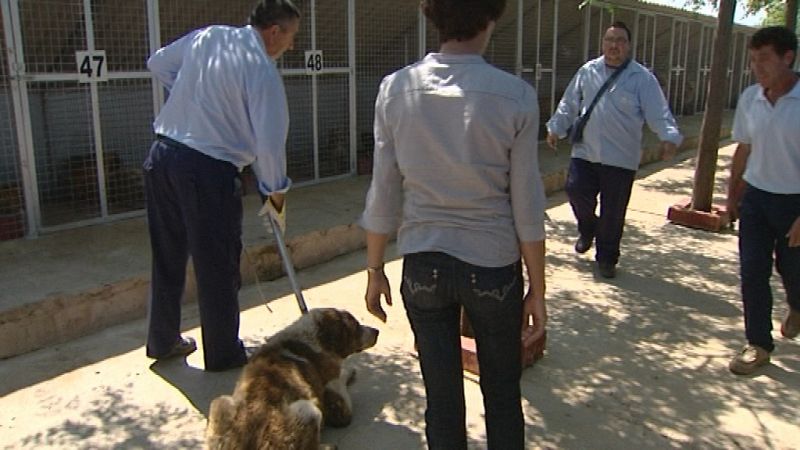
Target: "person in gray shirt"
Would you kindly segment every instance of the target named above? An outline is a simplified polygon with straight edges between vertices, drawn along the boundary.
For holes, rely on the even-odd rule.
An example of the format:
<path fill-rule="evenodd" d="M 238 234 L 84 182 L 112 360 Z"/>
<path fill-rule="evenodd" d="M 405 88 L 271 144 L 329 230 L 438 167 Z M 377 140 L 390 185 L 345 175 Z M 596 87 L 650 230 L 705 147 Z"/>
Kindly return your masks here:
<path fill-rule="evenodd" d="M 390 284 L 383 270 L 385 248 L 390 235 L 397 231 L 397 246 L 404 258 L 401 294 L 416 342 L 426 393 L 426 437 L 430 449 L 466 449 L 465 406 L 459 328 L 462 307 L 475 331 L 486 415 L 487 443 L 490 449 L 524 449 L 524 422 L 521 407 L 521 345 L 531 345 L 545 333 L 544 228 L 545 196 L 538 164 L 539 111 L 535 90 L 521 79 L 489 65 L 482 56 L 506 2 L 493 0 L 424 0 L 423 11 L 440 33 L 441 50 L 384 78 L 375 104 L 375 140 L 373 177 L 360 223 L 367 233 L 367 261 L 368 281 L 365 299 L 368 311 L 383 321 L 387 318 L 380 299 L 392 305 Z M 524 260 L 531 286 L 525 294 L 520 257 Z M 533 323 L 533 333 L 522 333 L 522 326 Z"/>

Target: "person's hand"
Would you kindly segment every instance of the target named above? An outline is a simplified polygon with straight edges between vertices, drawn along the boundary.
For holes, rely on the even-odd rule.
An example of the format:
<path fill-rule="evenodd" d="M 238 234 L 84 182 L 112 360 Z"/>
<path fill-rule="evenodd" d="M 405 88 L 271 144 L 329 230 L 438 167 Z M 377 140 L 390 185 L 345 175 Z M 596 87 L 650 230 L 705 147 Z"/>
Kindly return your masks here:
<path fill-rule="evenodd" d="M 280 230 L 281 234 L 285 234 L 286 226 L 286 209 L 285 198 L 280 210 L 273 203 L 272 197 L 268 197 L 265 201 L 261 209 L 258 214 L 263 220 L 266 228 L 271 234 L 273 229 L 272 225 L 270 221 L 274 219 Z"/>
<path fill-rule="evenodd" d="M 800 247 L 800 217 L 797 217 L 790 228 L 789 232 L 785 235 L 788 239 L 788 247 Z"/>
<path fill-rule="evenodd" d="M 523 332 L 522 337 L 522 341 L 523 348 L 528 348 L 544 335 L 546 330 L 547 316 L 545 301 L 543 297 L 536 298 L 532 292 L 528 292 L 524 298 L 523 309 L 523 321 L 522 326 Z M 532 326 L 529 330 L 528 328 L 532 321 Z"/>
<path fill-rule="evenodd" d="M 365 296 L 365 301 L 367 309 L 371 314 L 383 322 L 386 322 L 387 316 L 381 304 L 381 296 L 383 296 L 388 306 L 392 305 L 391 291 L 389 282 L 382 268 L 374 270 L 368 270 L 368 279 L 367 290 Z"/>
<path fill-rule="evenodd" d="M 733 188 L 729 187 L 725 204 L 729 219 L 731 223 L 735 222 L 739 216 L 739 206 L 741 202 L 743 190 L 739 184 Z"/>
<path fill-rule="evenodd" d="M 663 161 L 668 161 L 675 157 L 677 153 L 677 146 L 672 142 L 666 141 L 662 141 L 660 146 L 661 148 L 661 157 Z"/>
<path fill-rule="evenodd" d="M 555 151 L 557 149 L 557 145 L 559 138 L 555 133 L 549 132 L 546 138 L 546 141 L 549 146 Z"/>

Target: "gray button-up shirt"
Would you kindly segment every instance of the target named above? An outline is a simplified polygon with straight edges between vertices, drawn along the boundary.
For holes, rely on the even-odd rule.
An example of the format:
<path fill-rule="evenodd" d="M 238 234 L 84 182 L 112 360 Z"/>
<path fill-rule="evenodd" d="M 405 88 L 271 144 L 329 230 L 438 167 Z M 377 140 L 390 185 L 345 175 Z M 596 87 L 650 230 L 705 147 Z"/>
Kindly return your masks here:
<path fill-rule="evenodd" d="M 443 252 L 471 264 L 486 267 L 499 267 L 513 263 L 520 258 L 519 243 L 544 240 L 545 195 L 539 169 L 537 152 L 539 120 L 538 104 L 534 89 L 521 79 L 491 66 L 479 55 L 429 54 L 421 61 L 386 77 L 381 84 L 376 102 L 374 131 L 375 141 L 373 178 L 360 224 L 366 229 L 378 233 L 390 233 L 397 229 L 399 251 L 404 254 L 426 251 Z"/>

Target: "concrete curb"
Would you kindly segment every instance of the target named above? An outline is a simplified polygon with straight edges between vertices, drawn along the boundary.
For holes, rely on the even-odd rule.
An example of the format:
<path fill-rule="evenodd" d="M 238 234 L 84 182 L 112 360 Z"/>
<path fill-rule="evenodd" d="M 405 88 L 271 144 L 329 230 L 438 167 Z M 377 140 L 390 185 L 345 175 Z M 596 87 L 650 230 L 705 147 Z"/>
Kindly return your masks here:
<path fill-rule="evenodd" d="M 28 304 L 0 313 L 0 360 L 64 342 L 99 331 L 108 327 L 146 316 L 149 290 L 149 276 L 137 276 L 74 295 L 51 295 L 36 303 Z M 334 258 L 363 248 L 365 244 L 362 230 L 354 224 L 311 232 L 291 238 L 287 245 L 298 270 L 329 261 Z M 275 243 L 259 244 L 247 246 L 241 262 L 242 283 L 246 284 L 255 283 L 254 267 L 258 270 L 259 279 L 266 282 L 283 276 L 282 264 Z M 196 301 L 196 287 L 193 271 L 190 263 L 184 302 Z"/>

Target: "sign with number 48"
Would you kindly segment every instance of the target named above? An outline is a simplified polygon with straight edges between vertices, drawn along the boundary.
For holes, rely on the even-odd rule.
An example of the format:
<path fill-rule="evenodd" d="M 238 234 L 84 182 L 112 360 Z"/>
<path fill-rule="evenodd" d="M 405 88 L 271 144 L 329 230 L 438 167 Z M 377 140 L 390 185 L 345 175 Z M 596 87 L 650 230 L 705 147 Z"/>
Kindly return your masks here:
<path fill-rule="evenodd" d="M 93 51 L 76 51 L 76 63 L 78 71 L 79 82 L 83 83 L 96 82 L 102 82 L 107 81 L 106 58 L 106 54 L 105 50 L 97 50 Z"/>
<path fill-rule="evenodd" d="M 324 67 L 323 58 L 323 52 L 320 50 L 306 50 L 305 53 L 305 69 L 307 74 L 317 73 L 322 71 Z"/>

